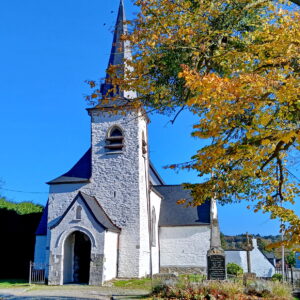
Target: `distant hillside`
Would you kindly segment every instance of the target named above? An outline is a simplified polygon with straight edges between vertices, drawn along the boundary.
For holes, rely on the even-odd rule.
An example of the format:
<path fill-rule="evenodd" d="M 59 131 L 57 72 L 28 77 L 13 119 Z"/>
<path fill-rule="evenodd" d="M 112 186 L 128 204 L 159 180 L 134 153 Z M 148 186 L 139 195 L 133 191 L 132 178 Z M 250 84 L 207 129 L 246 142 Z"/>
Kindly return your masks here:
<path fill-rule="evenodd" d="M 1 243 L 0 252 L 0 278 L 27 278 L 28 274 L 30 260 L 33 260 L 35 239 L 35 232 L 41 217 L 43 207 L 29 202 L 17 203 L 12 202 L 0 197 L 0 245 Z"/>
<path fill-rule="evenodd" d="M 23 215 L 34 213 L 41 213 L 43 210 L 43 206 L 29 202 L 22 202 L 18 203 L 12 202 L 0 197 L 0 209 L 4 209 L 12 211 L 14 211 L 18 214 Z"/>
<path fill-rule="evenodd" d="M 221 236 L 222 246 L 225 250 L 244 249 L 246 248 L 246 244 L 247 240 L 245 234 L 243 234 L 232 236 L 225 235 L 221 233 Z M 274 235 L 262 236 L 258 234 L 253 234 L 255 235 L 250 235 L 257 239 L 258 246 L 261 250 L 265 251 L 269 251 L 266 247 L 267 245 L 280 241 L 281 237 L 280 235 Z"/>

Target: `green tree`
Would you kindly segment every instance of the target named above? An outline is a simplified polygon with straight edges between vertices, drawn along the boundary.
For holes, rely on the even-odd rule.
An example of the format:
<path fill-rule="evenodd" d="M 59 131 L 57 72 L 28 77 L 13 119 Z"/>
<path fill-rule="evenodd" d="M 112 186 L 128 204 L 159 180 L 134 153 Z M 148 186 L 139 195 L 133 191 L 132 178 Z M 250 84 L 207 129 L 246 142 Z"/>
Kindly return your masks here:
<path fill-rule="evenodd" d="M 296 259 L 295 252 L 292 251 L 286 256 L 286 260 L 287 264 L 291 267 L 295 267 L 296 265 Z"/>

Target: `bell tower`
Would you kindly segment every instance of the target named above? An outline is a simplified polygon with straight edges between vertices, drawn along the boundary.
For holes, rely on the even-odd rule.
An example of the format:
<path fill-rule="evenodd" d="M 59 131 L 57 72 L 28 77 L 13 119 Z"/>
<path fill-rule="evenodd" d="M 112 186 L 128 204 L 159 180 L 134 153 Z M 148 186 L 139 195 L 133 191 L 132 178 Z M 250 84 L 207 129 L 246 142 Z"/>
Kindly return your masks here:
<path fill-rule="evenodd" d="M 119 239 L 118 277 L 141 277 L 150 273 L 149 217 L 149 161 L 147 147 L 147 131 L 148 117 L 142 109 L 133 109 L 126 106 L 126 99 L 135 97 L 136 93 L 132 91 L 117 91 L 119 99 L 103 104 L 99 104 L 87 111 L 91 117 L 92 169 L 91 186 L 93 192 L 110 218 L 121 230 Z M 121 0 L 113 40 L 112 48 L 109 60 L 109 65 L 122 65 L 126 68 L 125 61 L 131 58 L 130 44 L 121 39 L 122 35 L 127 33 L 124 5 L 123 0 Z M 105 81 L 101 86 L 101 92 L 104 96 L 112 88 L 108 74 Z M 119 104 L 126 113 L 121 114 Z"/>

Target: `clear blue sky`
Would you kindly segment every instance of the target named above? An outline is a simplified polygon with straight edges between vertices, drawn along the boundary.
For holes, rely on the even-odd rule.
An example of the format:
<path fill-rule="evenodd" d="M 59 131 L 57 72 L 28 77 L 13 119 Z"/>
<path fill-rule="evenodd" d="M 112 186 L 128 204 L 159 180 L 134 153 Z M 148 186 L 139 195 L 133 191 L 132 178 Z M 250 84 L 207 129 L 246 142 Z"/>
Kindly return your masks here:
<path fill-rule="evenodd" d="M 73 165 L 90 146 L 90 119 L 85 110 L 87 106 L 83 96 L 89 92 L 84 80 L 103 78 L 107 64 L 112 41 L 112 32 L 116 17 L 119 0 L 1 0 L 0 5 L 0 79 L 1 111 L 0 126 L 1 138 L 0 177 L 4 182 L 0 193 L 15 201 L 33 201 L 37 203 L 46 204 L 48 187 L 45 183 L 70 169 Z M 168 164 L 188 161 L 202 142 L 190 137 L 189 133 L 194 121 L 190 115 L 183 113 L 174 125 L 170 125 L 167 117 L 152 115 L 150 128 L 150 152 L 152 160 L 166 182 L 170 184 L 176 184 L 184 182 L 196 182 L 198 179 L 195 173 L 182 172 L 178 173 L 161 168 Z M 225 234 L 234 234 L 246 232 L 265 234 L 277 234 L 279 223 L 269 220 L 267 215 L 254 214 L 245 209 L 245 205 L 228 205 L 219 209 L 221 229 Z M 132 18 L 135 9 L 130 0 L 125 0 L 127 15 Z M 11 192 L 7 190 L 15 190 L 24 192 Z"/>

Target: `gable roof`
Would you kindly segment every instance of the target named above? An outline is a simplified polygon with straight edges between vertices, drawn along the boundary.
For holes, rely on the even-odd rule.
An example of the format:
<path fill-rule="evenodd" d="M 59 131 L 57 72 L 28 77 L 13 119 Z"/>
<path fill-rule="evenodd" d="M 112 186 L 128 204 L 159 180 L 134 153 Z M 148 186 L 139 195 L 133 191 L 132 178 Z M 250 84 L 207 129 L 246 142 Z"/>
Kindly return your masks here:
<path fill-rule="evenodd" d="M 81 198 L 91 214 L 99 225 L 110 231 L 116 232 L 120 232 L 122 230 L 114 224 L 108 216 L 96 198 L 92 196 L 90 196 L 80 191 L 71 203 L 64 213 L 58 220 L 55 224 L 52 225 L 50 229 L 52 229 L 58 226 L 72 207 L 79 197 Z"/>
<path fill-rule="evenodd" d="M 47 227 L 48 211 L 48 200 L 47 203 L 43 211 L 43 213 L 40 221 L 36 231 L 35 234 L 38 235 L 47 235 Z"/>
<path fill-rule="evenodd" d="M 159 226 L 175 226 L 210 225 L 210 202 L 209 200 L 200 206 L 194 207 L 185 207 L 182 205 L 178 205 L 176 201 L 186 198 L 187 202 L 193 200 L 189 190 L 185 189 L 182 185 L 161 185 L 159 186 L 155 186 L 152 188 L 156 190 L 165 198 L 161 202 L 160 216 L 159 221 Z"/>

